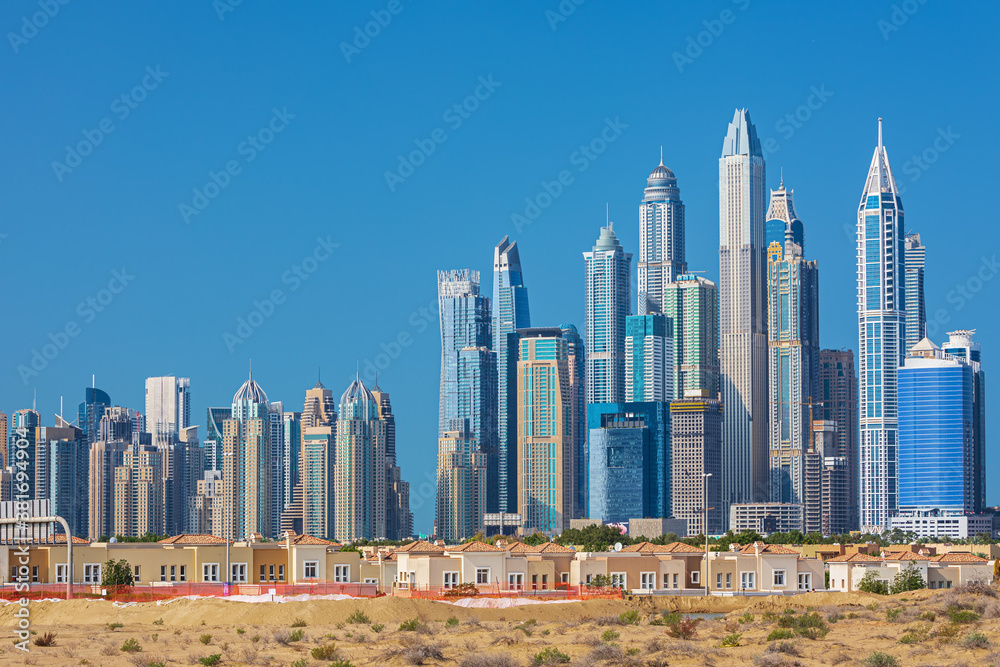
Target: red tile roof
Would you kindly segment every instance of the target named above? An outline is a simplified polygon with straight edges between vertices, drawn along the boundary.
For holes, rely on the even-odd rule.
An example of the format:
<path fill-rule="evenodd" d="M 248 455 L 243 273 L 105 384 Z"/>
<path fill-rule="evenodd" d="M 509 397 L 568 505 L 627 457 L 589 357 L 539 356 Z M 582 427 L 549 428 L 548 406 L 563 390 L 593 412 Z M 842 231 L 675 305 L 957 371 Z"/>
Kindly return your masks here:
<path fill-rule="evenodd" d="M 802 555 L 799 551 L 782 545 L 772 544 L 765 544 L 761 542 L 755 542 L 757 543 L 741 546 L 740 553 L 745 554 L 756 554 L 755 546 L 759 549 L 759 553 L 764 554 L 795 555 Z"/>
<path fill-rule="evenodd" d="M 988 560 L 980 557 L 968 552 L 949 552 L 931 557 L 931 562 L 948 563 L 987 563 Z"/>
<path fill-rule="evenodd" d="M 516 553 L 559 554 L 570 554 L 575 553 L 575 550 L 552 542 L 548 542 L 535 546 L 527 545 L 521 542 L 516 542 L 509 545 L 506 549 L 512 554 Z"/>
<path fill-rule="evenodd" d="M 501 552 L 505 549 L 478 541 L 475 541 L 449 547 L 444 549 L 449 552 L 472 552 L 476 553 L 483 552 Z"/>
<path fill-rule="evenodd" d="M 887 553 L 884 560 L 891 561 L 929 561 L 930 559 L 928 556 L 910 551 L 901 551 L 899 552 Z"/>
<path fill-rule="evenodd" d="M 881 559 L 867 554 L 859 553 L 855 553 L 848 555 L 843 555 L 828 559 L 826 563 L 862 563 L 873 562 L 880 563 Z"/>
<path fill-rule="evenodd" d="M 290 535 L 290 542 L 294 545 L 311 545 L 340 546 L 333 542 L 320 538 L 304 534 Z M 279 541 L 283 542 L 286 540 L 281 540 Z"/>
<path fill-rule="evenodd" d="M 661 554 L 665 553 L 680 554 L 703 554 L 705 550 L 680 542 L 675 542 L 665 545 L 656 545 L 649 542 L 643 542 L 635 544 L 622 548 L 622 553 L 642 553 Z"/>
<path fill-rule="evenodd" d="M 0 544 L 9 545 L 21 544 L 36 545 L 52 545 L 54 546 L 66 544 L 66 536 L 63 534 L 57 534 L 39 539 L 34 538 L 26 539 L 16 539 L 12 538 L 8 539 L 0 540 Z M 73 545 L 86 545 L 91 543 L 88 540 L 74 536 L 73 535 L 72 540 Z"/>
<path fill-rule="evenodd" d="M 424 540 L 418 540 L 399 547 L 394 550 L 398 553 L 442 553 L 446 550 L 441 547 Z"/>
<path fill-rule="evenodd" d="M 226 544 L 227 540 L 223 538 L 208 534 L 182 534 L 165 538 L 158 541 L 157 544 L 174 545 L 222 545 Z"/>

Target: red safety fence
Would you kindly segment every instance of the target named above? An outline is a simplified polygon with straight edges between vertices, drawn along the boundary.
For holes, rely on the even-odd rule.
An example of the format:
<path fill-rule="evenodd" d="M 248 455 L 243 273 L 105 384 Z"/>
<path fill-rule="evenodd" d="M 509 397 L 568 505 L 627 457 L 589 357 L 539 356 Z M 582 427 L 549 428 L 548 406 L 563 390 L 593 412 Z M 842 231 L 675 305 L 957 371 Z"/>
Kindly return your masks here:
<path fill-rule="evenodd" d="M 140 584 L 129 587 L 105 587 L 89 584 L 72 584 L 73 598 L 105 599 L 124 602 L 149 602 L 187 596 L 201 596 L 224 597 L 236 595 L 268 595 L 281 596 L 338 594 L 356 597 L 375 597 L 381 595 L 376 584 L 317 581 L 292 584 L 276 583 L 252 584 L 201 583 L 189 582 Z M 66 584 L 45 584 L 35 583 L 29 585 L 26 591 L 18 591 L 13 584 L 0 585 L 0 598 L 5 600 L 58 598 L 66 599 Z"/>

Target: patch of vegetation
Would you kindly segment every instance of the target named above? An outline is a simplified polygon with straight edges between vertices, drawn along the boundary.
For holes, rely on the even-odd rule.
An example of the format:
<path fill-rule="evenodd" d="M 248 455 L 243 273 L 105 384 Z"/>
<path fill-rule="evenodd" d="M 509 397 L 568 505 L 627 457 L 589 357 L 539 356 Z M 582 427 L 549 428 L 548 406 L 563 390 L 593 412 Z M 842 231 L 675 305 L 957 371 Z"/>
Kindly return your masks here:
<path fill-rule="evenodd" d="M 897 607 L 886 610 L 886 618 L 887 622 L 896 622 L 902 612 L 902 607 Z"/>
<path fill-rule="evenodd" d="M 904 644 L 915 644 L 927 640 L 930 636 L 930 630 L 928 626 L 922 625 L 917 625 L 906 630 L 899 641 Z"/>
<path fill-rule="evenodd" d="M 310 652 L 311 657 L 315 660 L 322 661 L 330 661 L 336 659 L 338 655 L 335 643 L 329 643 L 320 646 L 314 647 Z"/>
<path fill-rule="evenodd" d="M 200 643 L 204 645 L 210 644 L 213 636 L 210 634 L 202 634 L 199 638 Z"/>
<path fill-rule="evenodd" d="M 34 645 L 41 647 L 50 647 L 55 645 L 56 634 L 52 632 L 46 632 L 41 635 L 36 636 L 33 640 Z"/>
<path fill-rule="evenodd" d="M 111 622 L 105 626 L 108 631 L 113 631 L 122 628 L 123 624 L 119 622 Z"/>
<path fill-rule="evenodd" d="M 372 632 L 377 634 L 383 630 L 385 626 L 381 623 L 376 623 L 378 624 L 373 624 L 370 628 Z"/>
<path fill-rule="evenodd" d="M 987 636 L 980 632 L 974 632 L 967 635 L 962 641 L 962 645 L 970 649 L 987 649 L 991 648 L 991 643 Z"/>
<path fill-rule="evenodd" d="M 330 662 L 328 667 L 355 667 L 353 663 L 349 660 L 345 659 L 338 659 Z"/>
<path fill-rule="evenodd" d="M 862 664 L 866 667 L 900 667 L 900 663 L 899 660 L 890 654 L 876 651 L 867 658 L 865 660 Z"/>
<path fill-rule="evenodd" d="M 879 579 L 878 575 L 875 570 L 868 570 L 858 584 L 858 591 L 874 594 L 888 595 L 889 591 L 889 586 L 886 581 Z"/>
<path fill-rule="evenodd" d="M 212 655 L 205 656 L 198 659 L 199 664 L 204 666 L 209 667 L 220 664 L 222 660 L 221 654 L 210 654 Z"/>
<path fill-rule="evenodd" d="M 418 618 L 412 618 L 414 619 L 405 620 L 399 624 L 399 631 L 416 631 L 420 628 L 422 624 Z"/>
<path fill-rule="evenodd" d="M 922 589 L 927 586 L 919 570 L 916 566 L 915 561 L 910 561 L 907 567 L 896 574 L 889 589 L 892 594 Z"/>
<path fill-rule="evenodd" d="M 458 626 L 460 622 L 458 618 L 454 616 L 450 616 L 445 622 L 446 627 L 453 627 Z"/>
<path fill-rule="evenodd" d="M 164 623 L 164 619 L 161 617 L 156 619 L 151 623 L 154 625 L 162 626 Z"/>
<path fill-rule="evenodd" d="M 304 632 L 301 628 L 295 630 L 291 632 L 288 638 L 288 642 L 297 642 L 302 640 L 304 636 Z"/>
<path fill-rule="evenodd" d="M 294 628 L 306 627 L 307 625 L 306 621 L 301 618 L 297 618 L 292 622 L 291 627 Z"/>
<path fill-rule="evenodd" d="M 697 627 L 697 621 L 688 617 L 682 616 L 679 612 L 674 612 L 664 616 L 664 623 L 667 627 L 666 632 L 667 635 L 675 638 L 689 640 L 695 636 Z"/>
<path fill-rule="evenodd" d="M 755 618 L 753 614 L 748 612 L 739 617 L 738 621 L 745 624 L 754 622 Z"/>
<path fill-rule="evenodd" d="M 795 636 L 792 630 L 784 628 L 779 628 L 771 631 L 771 633 L 767 636 L 766 641 L 772 641 L 786 639 L 791 639 Z"/>
<path fill-rule="evenodd" d="M 121 645 L 120 651 L 129 653 L 142 652 L 142 647 L 135 638 L 129 638 Z"/>
<path fill-rule="evenodd" d="M 602 641 L 609 643 L 618 640 L 620 637 L 620 633 L 610 629 L 605 630 L 601 637 Z"/>
<path fill-rule="evenodd" d="M 346 622 L 350 624 L 360 624 L 367 625 L 371 622 L 369 617 L 362 611 L 356 609 L 349 615 Z"/>
<path fill-rule="evenodd" d="M 640 613 L 636 610 L 629 610 L 622 613 L 618 617 L 620 622 L 626 625 L 639 625 L 641 618 Z"/>
<path fill-rule="evenodd" d="M 739 641 L 742 635 L 742 633 L 735 632 L 730 634 L 723 638 L 721 645 L 723 647 L 735 647 L 740 646 Z"/>
<path fill-rule="evenodd" d="M 952 623 L 961 624 L 971 623 L 980 619 L 980 615 L 974 611 L 963 609 L 953 605 L 947 608 L 946 612 Z"/>
<path fill-rule="evenodd" d="M 548 665 L 565 664 L 570 663 L 570 657 L 566 654 L 551 646 L 534 655 L 532 662 L 534 666 Z"/>
<path fill-rule="evenodd" d="M 444 596 L 449 597 L 461 598 L 468 597 L 475 597 L 480 593 L 475 583 L 467 582 L 463 582 L 445 591 Z"/>

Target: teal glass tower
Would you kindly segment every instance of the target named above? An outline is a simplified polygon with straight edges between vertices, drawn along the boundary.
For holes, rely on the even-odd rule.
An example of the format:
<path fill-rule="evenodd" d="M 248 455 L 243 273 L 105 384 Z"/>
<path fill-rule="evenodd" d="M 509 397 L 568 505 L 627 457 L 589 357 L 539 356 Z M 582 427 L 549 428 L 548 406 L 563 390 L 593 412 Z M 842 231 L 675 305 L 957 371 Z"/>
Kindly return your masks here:
<path fill-rule="evenodd" d="M 625 332 L 626 318 L 630 315 L 631 265 L 632 255 L 624 251 L 612 228 L 612 223 L 608 222 L 607 226 L 601 228 L 600 235 L 591 251 L 584 253 L 586 294 L 585 312 L 586 378 L 586 399 L 588 404 L 623 402 L 625 395 Z"/>
<path fill-rule="evenodd" d="M 626 355 L 626 377 L 625 398 L 626 402 L 660 402 L 673 400 L 675 393 L 674 370 L 674 343 L 672 322 L 668 317 L 658 314 L 627 316 L 626 321 L 625 351 Z"/>
<path fill-rule="evenodd" d="M 925 298 L 924 293 L 924 276 L 926 249 L 922 244 L 919 233 L 911 233 L 906 235 L 904 242 L 905 298 L 906 328 L 905 354 L 908 354 L 910 349 L 927 335 Z"/>

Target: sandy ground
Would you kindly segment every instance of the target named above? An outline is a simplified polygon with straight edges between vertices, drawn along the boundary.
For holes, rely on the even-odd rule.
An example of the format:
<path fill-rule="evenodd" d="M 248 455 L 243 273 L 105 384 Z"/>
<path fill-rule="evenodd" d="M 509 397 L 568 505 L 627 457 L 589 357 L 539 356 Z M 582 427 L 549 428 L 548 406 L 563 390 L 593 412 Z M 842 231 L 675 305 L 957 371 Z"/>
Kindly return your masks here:
<path fill-rule="evenodd" d="M 470 609 L 433 601 L 392 598 L 252 604 L 214 599 L 177 601 L 161 606 L 150 603 L 120 609 L 105 601 L 32 602 L 31 621 L 35 636 L 54 631 L 55 646 L 31 646 L 28 656 L 13 647 L 15 605 L 0 607 L 0 631 L 7 639 L 0 643 L 0 664 L 59 665 L 198 665 L 200 658 L 219 653 L 221 665 L 328 665 L 333 658 L 313 659 L 310 651 L 319 646 L 335 644 L 337 657 L 357 665 L 464 665 L 468 667 L 505 667 L 531 664 L 535 655 L 551 646 L 569 657 L 574 665 L 716 666 L 741 665 L 861 665 L 876 650 L 896 656 L 900 665 L 1000 665 L 1000 599 L 991 595 L 927 590 L 886 597 L 858 594 L 816 593 L 784 598 L 637 597 L 620 601 L 602 600 L 501 609 Z M 818 639 L 766 640 L 787 608 L 797 616 L 814 610 L 825 620 L 829 633 Z M 726 613 L 722 618 L 699 621 L 694 639 L 685 640 L 668 637 L 663 626 L 649 624 L 665 610 Z M 945 610 L 954 604 L 979 613 L 981 619 L 955 624 Z M 634 609 L 640 613 L 639 625 L 622 625 L 617 616 Z M 132 654 L 119 650 L 128 639 L 136 640 L 143 650 Z M 732 633 L 740 633 L 739 646 L 722 648 L 722 639 Z M 402 620 L 420 619 L 417 631 L 399 630 Z M 291 642 L 292 624 L 303 622 L 301 639 Z M 364 623 L 348 623 L 348 617 L 357 611 L 368 617 Z M 908 630 L 915 643 L 900 643 Z"/>

